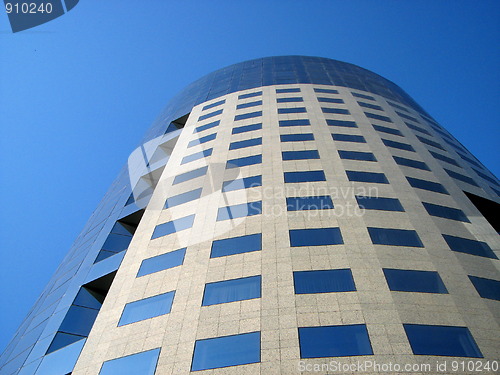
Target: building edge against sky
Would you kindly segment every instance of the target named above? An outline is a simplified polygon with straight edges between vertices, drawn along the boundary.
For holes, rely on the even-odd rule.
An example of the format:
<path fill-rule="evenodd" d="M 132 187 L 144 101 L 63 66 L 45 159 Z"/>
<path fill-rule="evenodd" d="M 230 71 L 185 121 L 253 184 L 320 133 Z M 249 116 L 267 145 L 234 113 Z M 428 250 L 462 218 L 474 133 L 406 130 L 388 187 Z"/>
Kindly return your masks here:
<path fill-rule="evenodd" d="M 498 205 L 500 193 L 499 180 L 399 87 L 374 73 L 347 63 L 318 57 L 286 56 L 252 60 L 226 67 L 196 81 L 171 100 L 119 174 L 0 359 L 0 374 L 114 374 L 123 368 L 140 373 L 163 374 L 240 366 L 238 370 L 253 373 L 293 373 L 302 365 L 326 364 L 334 358 L 346 364 L 358 359 L 389 363 L 435 363 L 439 360 L 472 358 L 499 359 Z"/>

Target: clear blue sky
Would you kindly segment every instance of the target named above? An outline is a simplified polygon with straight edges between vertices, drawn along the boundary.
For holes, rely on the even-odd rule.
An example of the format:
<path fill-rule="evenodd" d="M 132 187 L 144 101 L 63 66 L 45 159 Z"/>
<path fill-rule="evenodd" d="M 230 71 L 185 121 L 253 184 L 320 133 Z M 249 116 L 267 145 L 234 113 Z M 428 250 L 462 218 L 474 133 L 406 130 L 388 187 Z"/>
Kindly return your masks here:
<path fill-rule="evenodd" d="M 216 69 L 252 58 L 289 54 L 320 56 L 354 63 L 392 80 L 406 91 L 498 176 L 500 171 L 497 152 L 500 120 L 500 2 L 483 0 L 353 1 L 288 0 L 218 1 L 180 1 L 82 0 L 69 14 L 39 27 L 16 34 L 11 33 L 5 13 L 0 14 L 0 143 L 1 211 L 0 221 L 1 271 L 0 348 L 1 352 L 31 307 L 142 135 L 172 96 L 190 82 Z"/>

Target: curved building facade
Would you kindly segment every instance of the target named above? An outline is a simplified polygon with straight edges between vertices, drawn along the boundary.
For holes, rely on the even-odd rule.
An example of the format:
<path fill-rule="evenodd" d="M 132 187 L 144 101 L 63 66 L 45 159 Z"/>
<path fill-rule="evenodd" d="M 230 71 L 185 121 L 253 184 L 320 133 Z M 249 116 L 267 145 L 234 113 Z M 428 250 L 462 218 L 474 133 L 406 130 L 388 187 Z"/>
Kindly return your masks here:
<path fill-rule="evenodd" d="M 396 84 L 360 67 L 326 58 L 288 56 L 264 58 L 233 65 L 201 78 L 172 99 L 131 156 L 0 359 L 0 375 L 182 374 L 192 372 L 221 374 L 366 373 L 470 373 L 482 365 L 483 373 L 498 372 L 500 300 L 498 217 L 500 181 Z"/>

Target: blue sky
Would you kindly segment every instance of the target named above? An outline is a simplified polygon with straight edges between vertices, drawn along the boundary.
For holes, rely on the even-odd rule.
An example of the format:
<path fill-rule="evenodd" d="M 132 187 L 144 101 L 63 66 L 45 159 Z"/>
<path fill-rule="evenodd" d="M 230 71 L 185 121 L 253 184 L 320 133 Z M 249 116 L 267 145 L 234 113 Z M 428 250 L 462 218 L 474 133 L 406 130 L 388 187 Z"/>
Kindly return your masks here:
<path fill-rule="evenodd" d="M 500 120 L 500 49 L 500 1 L 423 0 L 415 1 L 254 0 L 245 6 L 243 1 L 165 1 L 81 0 L 79 5 L 62 17 L 33 29 L 12 35 L 6 14 L 0 14 L 0 167 L 2 211 L 0 218 L 0 246 L 2 253 L 0 329 L 0 352 L 4 348 L 31 307 L 142 135 L 172 96 L 190 82 L 216 69 L 248 59 L 277 55 L 307 55 L 327 57 L 360 65 L 393 81 L 406 91 L 498 176 L 500 171 L 497 152 Z"/>

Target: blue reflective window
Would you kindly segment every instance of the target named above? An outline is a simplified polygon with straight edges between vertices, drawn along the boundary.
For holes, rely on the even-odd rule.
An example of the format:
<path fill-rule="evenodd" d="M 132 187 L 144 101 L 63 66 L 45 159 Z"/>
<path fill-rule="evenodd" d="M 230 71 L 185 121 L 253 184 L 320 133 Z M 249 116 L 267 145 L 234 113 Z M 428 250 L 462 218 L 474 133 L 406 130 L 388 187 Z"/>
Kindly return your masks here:
<path fill-rule="evenodd" d="M 235 116 L 234 121 L 237 121 L 252 118 L 258 117 L 262 116 L 262 111 L 254 111 L 256 112 L 252 112 L 238 115 Z"/>
<path fill-rule="evenodd" d="M 346 127 L 351 128 L 356 128 L 358 127 L 354 121 L 342 120 L 330 119 L 326 119 L 327 124 L 330 126 Z"/>
<path fill-rule="evenodd" d="M 429 215 L 459 221 L 466 222 L 470 222 L 464 212 L 458 209 L 439 205 L 423 202 L 423 205 L 429 214 Z"/>
<path fill-rule="evenodd" d="M 358 101 L 357 103 L 362 107 L 376 110 L 383 111 L 383 108 L 377 105 L 376 105 L 369 103 L 362 102 Z"/>
<path fill-rule="evenodd" d="M 287 88 L 283 89 L 276 89 L 276 93 L 294 93 L 301 92 L 300 88 Z"/>
<path fill-rule="evenodd" d="M 395 198 L 378 197 L 362 196 L 356 196 L 356 199 L 360 208 L 371 210 L 395 211 L 399 211 L 401 212 L 405 211 L 401 204 L 399 200 Z"/>
<path fill-rule="evenodd" d="M 305 126 L 310 125 L 310 123 L 308 119 L 297 119 L 293 120 L 281 120 L 279 121 L 279 125 L 280 127 L 299 126 Z"/>
<path fill-rule="evenodd" d="M 414 148 L 409 144 L 403 143 L 385 139 L 382 139 L 382 143 L 383 142 L 385 146 L 398 149 L 414 152 L 415 152 Z"/>
<path fill-rule="evenodd" d="M 499 184 L 496 180 L 489 176 L 481 172 L 474 168 L 472 168 L 479 176 L 487 181 L 488 181 L 498 186 L 499 186 Z"/>
<path fill-rule="evenodd" d="M 260 136 L 259 138 L 255 138 L 239 141 L 232 142 L 229 146 L 229 150 L 232 150 L 244 148 L 259 145 L 263 144 L 262 143 L 262 139 Z"/>
<path fill-rule="evenodd" d="M 254 202 L 222 207 L 218 209 L 217 221 L 230 220 L 237 218 L 258 215 L 262 213 L 262 201 L 255 201 Z"/>
<path fill-rule="evenodd" d="M 189 142 L 187 147 L 190 148 L 195 146 L 201 144 L 211 141 L 215 139 L 217 135 L 217 133 L 214 133 L 197 139 L 195 139 Z"/>
<path fill-rule="evenodd" d="M 218 101 L 207 105 L 202 108 L 202 111 L 213 108 L 217 106 L 221 105 L 225 103 L 225 99 Z"/>
<path fill-rule="evenodd" d="M 187 229 L 191 228 L 193 224 L 195 215 L 190 215 L 185 217 L 168 222 L 161 224 L 157 225 L 155 228 L 151 239 L 155 239 L 164 236 L 177 232 Z"/>
<path fill-rule="evenodd" d="M 394 229 L 388 228 L 384 228 L 368 227 L 368 231 L 371 238 L 373 244 L 397 246 L 420 247 L 424 247 L 416 231 L 412 230 Z"/>
<path fill-rule="evenodd" d="M 443 237 L 452 251 L 454 251 L 479 256 L 495 259 L 498 259 L 494 252 L 492 250 L 487 243 L 480 241 L 459 237 L 448 235 L 442 234 Z"/>
<path fill-rule="evenodd" d="M 198 118 L 198 121 L 201 121 L 215 116 L 219 115 L 223 112 L 222 108 L 221 110 L 214 111 L 210 113 L 203 115 Z"/>
<path fill-rule="evenodd" d="M 481 165 L 475 161 L 470 158 L 469 158 L 464 155 L 463 155 L 459 152 L 457 152 L 458 154 L 461 158 L 469 163 L 478 167 L 481 167 Z M 448 142 L 450 144 L 455 148 L 463 152 L 466 152 L 464 151 L 459 149 L 457 146 L 453 144 Z"/>
<path fill-rule="evenodd" d="M 319 102 L 332 103 L 341 104 L 345 102 L 342 99 L 338 98 L 337 98 L 319 97 L 317 98 Z"/>
<path fill-rule="evenodd" d="M 289 234 L 291 247 L 315 246 L 343 244 L 343 239 L 341 233 L 340 228 L 336 227 L 329 228 L 300 229 L 293 230 L 289 230 Z"/>
<path fill-rule="evenodd" d="M 312 210 L 329 209 L 333 209 L 334 207 L 332 200 L 330 196 L 310 196 L 308 197 L 290 197 L 286 198 L 287 206 L 287 211 Z"/>
<path fill-rule="evenodd" d="M 253 124 L 237 127 L 236 127 L 232 129 L 232 134 L 238 134 L 253 131 L 262 129 L 262 123 L 255 123 L 257 124 Z"/>
<path fill-rule="evenodd" d="M 195 344 L 194 353 L 192 362 L 191 371 L 196 371 L 234 366 L 260 362 L 260 332 L 248 333 L 207 339 L 201 340 L 197 340 Z"/>
<path fill-rule="evenodd" d="M 366 112 L 363 113 L 369 118 L 378 120 L 386 122 L 392 122 L 390 123 L 394 122 L 388 117 L 372 113 Z"/>
<path fill-rule="evenodd" d="M 325 93 L 334 94 L 338 94 L 340 93 L 336 90 L 332 89 L 314 88 L 314 91 L 317 93 Z"/>
<path fill-rule="evenodd" d="M 338 152 L 341 159 L 355 160 L 368 161 L 377 161 L 373 153 L 369 152 L 353 151 L 343 150 L 339 150 Z"/>
<path fill-rule="evenodd" d="M 434 355 L 441 356 L 464 357 L 483 358 L 483 356 L 469 331 L 467 327 L 444 326 L 409 324 L 403 324 L 414 355 Z"/>
<path fill-rule="evenodd" d="M 170 313 L 171 307 L 174 299 L 175 291 L 171 291 L 166 293 L 132 302 L 126 304 L 122 313 L 118 326 L 121 326 L 144 320 Z"/>
<path fill-rule="evenodd" d="M 367 325 L 361 324 L 355 325 L 324 326 L 316 327 L 305 327 L 299 328 L 299 341 L 301 358 L 312 358 L 335 357 L 366 355 L 372 355 L 373 353 L 366 326 Z"/>
<path fill-rule="evenodd" d="M 332 270 L 297 271 L 293 273 L 295 294 L 308 294 L 319 293 L 342 292 L 356 291 L 356 289 L 352 275 L 351 269 L 334 269 Z"/>
<path fill-rule="evenodd" d="M 399 136 L 403 136 L 403 134 L 397 129 L 387 127 L 383 126 L 376 125 L 372 125 L 375 130 L 381 132 L 385 133 Z"/>
<path fill-rule="evenodd" d="M 229 238 L 218 240 L 213 241 L 211 251 L 210 257 L 214 258 L 250 252 L 262 250 L 262 236 L 260 232 L 255 234 L 247 235 L 236 237 Z"/>
<path fill-rule="evenodd" d="M 298 151 L 286 151 L 282 152 L 282 159 L 286 161 L 287 160 L 295 160 L 314 159 L 318 159 L 320 158 L 319 153 L 317 150 L 302 150 Z"/>
<path fill-rule="evenodd" d="M 417 123 L 419 123 L 419 121 L 414 117 L 401 113 L 397 111 L 396 112 L 400 117 L 413 121 Z"/>
<path fill-rule="evenodd" d="M 431 191 L 443 194 L 449 194 L 443 185 L 439 184 L 439 183 L 410 177 L 406 177 L 410 185 L 415 188 Z"/>
<path fill-rule="evenodd" d="M 389 183 L 385 175 L 386 174 L 380 173 L 371 172 L 357 171 L 346 171 L 347 176 L 349 180 L 349 181 L 366 182 L 376 183 L 387 184 Z"/>
<path fill-rule="evenodd" d="M 154 375 L 160 351 L 160 348 L 155 349 L 130 355 L 103 362 L 99 375 L 135 375 L 139 374 L 144 375 Z"/>
<path fill-rule="evenodd" d="M 444 151 L 445 150 L 443 147 L 443 146 L 436 142 L 419 136 L 418 135 L 416 136 L 422 143 L 435 147 Z"/>
<path fill-rule="evenodd" d="M 427 164 L 421 161 L 418 161 L 411 159 L 396 156 L 392 156 L 397 164 L 400 165 L 418 169 L 430 171 L 430 169 L 427 165 Z"/>
<path fill-rule="evenodd" d="M 456 172 L 446 169 L 444 169 L 449 176 L 453 178 L 477 187 L 479 186 L 472 178 L 468 177 Z"/>
<path fill-rule="evenodd" d="M 252 97 L 260 96 L 262 95 L 262 91 L 259 91 L 255 92 L 244 94 L 238 96 L 238 99 L 244 99 Z"/>
<path fill-rule="evenodd" d="M 406 108 L 395 103 L 394 103 L 387 101 L 388 104 L 395 108 L 397 108 L 403 111 L 408 112 L 410 112 Z"/>
<path fill-rule="evenodd" d="M 355 97 L 371 100 L 375 100 L 375 98 L 371 96 L 357 93 L 353 92 L 350 93 Z"/>
<path fill-rule="evenodd" d="M 414 292 L 448 294 L 448 292 L 439 274 L 435 271 L 406 270 L 404 269 L 392 269 L 384 268 L 383 271 L 389 287 L 391 291 Z"/>
<path fill-rule="evenodd" d="M 205 166 L 200 168 L 183 173 L 178 175 L 174 178 L 173 185 L 177 184 L 200 177 L 206 175 L 209 166 Z"/>
<path fill-rule="evenodd" d="M 278 108 L 278 114 L 282 114 L 299 113 L 304 113 L 306 112 L 306 108 L 304 107 L 296 107 L 294 108 Z"/>
<path fill-rule="evenodd" d="M 95 309 L 72 305 L 69 309 L 64 319 L 59 328 L 59 331 L 66 333 L 82 336 L 88 336 L 99 311 L 98 309 Z"/>
<path fill-rule="evenodd" d="M 348 115 L 350 114 L 349 110 L 346 109 L 336 108 L 323 107 L 321 108 L 323 113 L 334 114 L 341 114 Z"/>
<path fill-rule="evenodd" d="M 308 182 L 323 181 L 327 181 L 324 173 L 321 169 L 316 171 L 304 171 L 288 172 L 284 172 L 284 179 L 285 183 Z"/>
<path fill-rule="evenodd" d="M 184 164 L 197 160 L 201 159 L 208 156 L 211 156 L 213 150 L 212 148 L 208 148 L 210 149 L 203 150 L 199 152 L 189 155 L 185 156 L 182 160 L 180 165 Z"/>
<path fill-rule="evenodd" d="M 428 131 L 425 129 L 415 125 L 405 122 L 406 126 L 409 128 L 424 134 L 426 134 L 430 136 L 432 136 L 432 134 Z"/>
<path fill-rule="evenodd" d="M 469 275 L 469 278 L 477 291 L 482 298 L 490 299 L 500 301 L 500 281 L 496 280 L 478 277 L 472 276 Z"/>
<path fill-rule="evenodd" d="M 333 135 L 332 133 L 332 138 L 337 141 L 349 142 L 362 143 L 366 143 L 366 141 L 364 137 L 360 135 L 344 134 L 334 133 Z"/>
<path fill-rule="evenodd" d="M 296 102 L 303 102 L 303 98 L 301 97 L 286 97 L 284 98 L 279 98 L 277 99 L 277 103 L 281 103 Z"/>
<path fill-rule="evenodd" d="M 169 208 L 195 200 L 200 198 L 202 190 L 202 188 L 198 188 L 200 189 L 197 189 L 180 194 L 170 197 L 166 200 L 165 207 L 165 208 Z"/>
<path fill-rule="evenodd" d="M 314 135 L 311 133 L 303 133 L 301 134 L 284 134 L 280 135 L 280 138 L 281 142 L 288 142 L 303 141 L 307 141 L 314 140 Z"/>
<path fill-rule="evenodd" d="M 261 296 L 261 275 L 235 279 L 216 282 L 206 284 L 203 299 L 202 306 L 210 306 L 210 305 L 226 303 L 251 299 L 260 298 Z"/>
<path fill-rule="evenodd" d="M 238 104 L 236 108 L 237 109 L 241 109 L 248 108 L 256 106 L 262 105 L 262 100 L 257 100 L 259 101 L 255 101 L 246 103 Z"/>
<path fill-rule="evenodd" d="M 259 176 L 254 176 L 233 180 L 228 181 L 224 181 L 222 187 L 222 192 L 226 192 L 243 189 L 262 186 L 262 175 L 257 175 Z"/>
<path fill-rule="evenodd" d="M 137 276 L 138 277 L 150 274 L 182 265 L 185 257 L 186 248 L 182 248 L 168 253 L 163 254 L 143 260 L 139 270 Z"/>
<path fill-rule="evenodd" d="M 262 164 L 262 155 L 260 154 L 258 155 L 253 155 L 251 156 L 228 160 L 226 164 L 226 169 L 236 168 L 241 167 L 258 164 Z"/>

